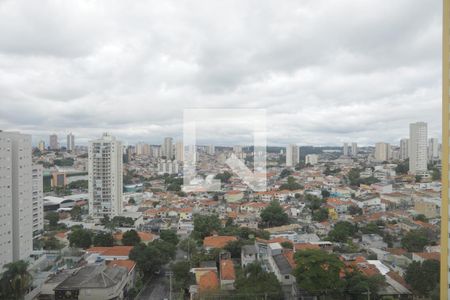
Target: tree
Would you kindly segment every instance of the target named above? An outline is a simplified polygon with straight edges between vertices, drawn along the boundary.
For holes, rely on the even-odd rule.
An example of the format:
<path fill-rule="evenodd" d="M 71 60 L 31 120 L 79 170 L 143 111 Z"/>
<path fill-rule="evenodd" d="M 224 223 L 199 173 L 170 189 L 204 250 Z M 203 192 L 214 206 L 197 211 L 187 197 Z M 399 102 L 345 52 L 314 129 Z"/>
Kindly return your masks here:
<path fill-rule="evenodd" d="M 437 181 L 441 180 L 441 171 L 436 167 L 435 166 L 432 170 L 432 179 L 433 181 Z"/>
<path fill-rule="evenodd" d="M 225 172 L 217 174 L 217 175 L 213 178 L 218 179 L 223 183 L 229 183 L 229 181 L 232 176 L 232 174 L 230 172 L 226 171 Z"/>
<path fill-rule="evenodd" d="M 59 250 L 63 248 L 64 247 L 62 243 L 56 238 L 53 236 L 46 238 L 44 237 L 42 240 L 42 248 L 45 250 Z"/>
<path fill-rule="evenodd" d="M 190 271 L 191 267 L 189 261 L 183 260 L 184 261 L 179 261 L 172 264 L 171 266 L 171 270 L 173 273 L 175 281 L 175 285 L 181 289 L 185 289 L 189 288 L 189 286 L 195 282 L 195 278 L 193 273 L 191 272 Z"/>
<path fill-rule="evenodd" d="M 284 178 L 289 176 L 292 175 L 293 171 L 292 173 L 292 170 L 287 169 L 283 169 L 280 174 L 280 178 Z"/>
<path fill-rule="evenodd" d="M 235 240 L 237 241 L 232 241 L 228 242 L 224 249 L 225 250 L 229 252 L 230 252 L 232 258 L 240 258 L 241 256 L 241 249 L 244 244 L 245 243 L 241 240 Z"/>
<path fill-rule="evenodd" d="M 368 277 L 362 273 L 358 270 L 351 270 L 350 272 L 346 272 L 344 280 L 346 285 L 345 288 L 345 293 L 354 299 L 360 299 L 356 297 L 359 296 L 364 296 L 360 298 L 362 299 L 366 299 L 366 295 L 368 290 L 369 290 L 371 294 L 377 294 L 379 289 L 385 282 L 384 276 L 380 275 L 376 275 Z"/>
<path fill-rule="evenodd" d="M 22 299 L 28 289 L 32 283 L 32 277 L 28 270 L 28 263 L 22 260 L 6 264 L 3 268 L 7 270 L 2 274 L 0 281 L 0 299 Z"/>
<path fill-rule="evenodd" d="M 283 299 L 283 296 L 281 286 L 275 275 L 273 273 L 264 271 L 259 263 L 252 263 L 247 266 L 242 272 L 238 272 L 235 284 L 236 289 L 236 293 L 240 294 L 255 295 L 266 295 L 265 299 L 276 300 Z M 243 299 L 254 299 L 256 298 L 251 296 L 248 298 Z"/>
<path fill-rule="evenodd" d="M 76 247 L 85 249 L 90 247 L 92 244 L 92 232 L 89 230 L 81 228 L 77 228 L 77 229 L 72 230 L 68 237 L 70 244 L 70 246 L 74 246 Z"/>
<path fill-rule="evenodd" d="M 328 209 L 324 208 L 321 208 L 314 212 L 313 213 L 312 217 L 314 221 L 321 222 L 326 221 L 328 218 Z"/>
<path fill-rule="evenodd" d="M 433 290 L 434 290 L 436 286 L 439 286 L 439 274 L 440 266 L 439 261 L 433 260 L 427 260 L 422 263 L 420 262 L 412 262 L 408 267 L 405 274 L 405 279 L 408 284 L 410 284 L 414 291 L 415 291 L 420 295 L 424 297 L 428 297 Z"/>
<path fill-rule="evenodd" d="M 340 242 L 344 243 L 347 242 L 348 238 L 353 236 L 357 231 L 357 226 L 350 223 L 350 222 L 345 221 L 341 221 L 336 223 L 334 227 L 329 233 L 328 237 L 330 241 L 336 242 Z"/>
<path fill-rule="evenodd" d="M 160 239 L 166 242 L 170 243 L 174 245 L 177 245 L 179 241 L 176 231 L 172 230 L 162 230 L 160 233 Z"/>
<path fill-rule="evenodd" d="M 72 221 L 81 221 L 82 219 L 82 210 L 80 206 L 76 205 L 71 209 L 70 213 Z"/>
<path fill-rule="evenodd" d="M 428 220 L 424 214 L 419 214 L 415 216 L 414 219 L 415 220 L 417 221 L 428 222 Z"/>
<path fill-rule="evenodd" d="M 122 240 L 122 245 L 129 246 L 134 246 L 140 243 L 141 241 L 141 240 L 136 230 L 132 229 L 133 230 L 125 231 L 127 232 L 123 233 Z"/>
<path fill-rule="evenodd" d="M 269 205 L 264 209 L 262 211 L 260 215 L 263 223 L 266 227 L 280 226 L 284 225 L 289 224 L 289 218 L 288 216 L 280 205 L 278 201 L 271 201 Z"/>
<path fill-rule="evenodd" d="M 293 273 L 297 280 L 297 282 L 301 288 L 315 295 L 322 295 L 334 291 L 342 289 L 346 285 L 344 281 L 340 279 L 340 273 L 344 266 L 343 262 L 334 254 L 329 254 L 322 250 L 304 250 L 300 251 L 297 251 L 294 256 L 297 266 L 294 270 Z"/>
<path fill-rule="evenodd" d="M 136 203 L 135 199 L 132 197 L 130 197 L 129 201 L 128 199 L 128 204 L 131 205 L 135 205 Z"/>
<path fill-rule="evenodd" d="M 135 261 L 139 270 L 143 273 L 145 277 L 151 276 L 154 272 L 158 271 L 165 262 L 161 254 L 160 250 L 156 247 L 150 245 L 146 246 L 147 245 L 141 243 L 133 247 L 134 248 L 130 251 L 129 258 L 134 261 Z"/>
<path fill-rule="evenodd" d="M 362 215 L 363 212 L 361 208 L 357 206 L 353 205 L 350 205 L 348 209 L 348 213 L 351 215 Z"/>
<path fill-rule="evenodd" d="M 87 190 L 88 188 L 88 180 L 77 180 L 68 184 L 68 188 L 71 189 L 80 189 Z"/>
<path fill-rule="evenodd" d="M 408 174 L 409 170 L 409 159 L 407 159 L 402 162 L 398 163 L 396 169 L 395 168 L 396 173 L 401 174 Z"/>
<path fill-rule="evenodd" d="M 110 247 L 114 245 L 114 239 L 111 233 L 109 232 L 99 232 L 94 236 L 93 241 L 94 246 Z"/>
<path fill-rule="evenodd" d="M 321 192 L 322 198 L 324 199 L 329 198 L 331 194 L 330 193 L 328 190 L 323 189 Z"/>
<path fill-rule="evenodd" d="M 424 247 L 428 244 L 429 244 L 429 241 L 426 230 L 419 229 L 417 230 L 412 230 L 405 235 L 401 241 L 401 243 L 402 247 L 406 248 L 409 252 L 422 252 Z"/>
<path fill-rule="evenodd" d="M 45 219 L 49 221 L 49 224 L 50 228 L 55 228 L 57 226 L 59 219 L 59 214 L 56 212 L 48 212 L 45 217 Z"/>
<path fill-rule="evenodd" d="M 194 218 L 194 226 L 193 235 L 196 239 L 203 240 L 206 236 L 210 236 L 211 235 L 215 232 L 219 231 L 222 226 L 220 221 L 217 215 L 195 215 Z"/>
<path fill-rule="evenodd" d="M 279 187 L 279 190 L 296 190 L 305 188 L 301 185 L 302 184 L 297 183 L 294 177 L 290 176 L 287 179 L 287 183 L 283 184 Z"/>

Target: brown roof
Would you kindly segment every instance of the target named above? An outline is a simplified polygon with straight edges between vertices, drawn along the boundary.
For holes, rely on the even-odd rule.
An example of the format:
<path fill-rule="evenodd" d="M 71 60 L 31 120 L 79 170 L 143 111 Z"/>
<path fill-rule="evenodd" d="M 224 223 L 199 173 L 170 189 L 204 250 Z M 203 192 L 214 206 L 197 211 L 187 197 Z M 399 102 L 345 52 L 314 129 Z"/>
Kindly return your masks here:
<path fill-rule="evenodd" d="M 217 278 L 217 273 L 213 271 L 207 271 L 199 278 L 199 282 L 198 283 L 199 287 L 199 291 L 201 292 L 218 289 L 219 285 L 218 276 Z"/>
<path fill-rule="evenodd" d="M 418 253 L 414 253 L 414 254 L 419 256 L 426 260 L 435 260 L 440 261 L 440 253 L 438 252 L 420 252 Z"/>
<path fill-rule="evenodd" d="M 134 246 L 114 246 L 112 247 L 92 247 L 86 250 L 89 253 L 98 253 L 103 256 L 128 256 L 133 247 Z"/>
<path fill-rule="evenodd" d="M 294 248 L 296 251 L 312 249 L 320 249 L 319 245 L 315 244 L 307 243 L 296 243 L 294 246 Z"/>
<path fill-rule="evenodd" d="M 224 259 L 220 261 L 220 274 L 221 280 L 235 280 L 236 276 L 235 275 L 234 265 L 232 260 L 230 259 Z"/>
<path fill-rule="evenodd" d="M 208 236 L 210 237 L 205 237 L 203 241 L 203 246 L 206 248 L 224 248 L 228 243 L 232 241 L 236 241 L 238 239 L 234 236 Z"/>
<path fill-rule="evenodd" d="M 120 266 L 125 267 L 127 268 L 129 272 L 134 269 L 134 268 L 136 264 L 134 261 L 130 260 L 115 260 L 107 262 L 108 266 Z"/>

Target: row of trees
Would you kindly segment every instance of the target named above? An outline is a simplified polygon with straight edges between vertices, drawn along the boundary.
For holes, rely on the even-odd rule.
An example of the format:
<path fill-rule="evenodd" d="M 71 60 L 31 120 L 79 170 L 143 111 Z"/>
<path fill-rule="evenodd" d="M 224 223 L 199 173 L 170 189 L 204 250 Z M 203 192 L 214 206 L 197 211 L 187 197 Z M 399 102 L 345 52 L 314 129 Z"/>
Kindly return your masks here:
<path fill-rule="evenodd" d="M 68 237 L 70 245 L 76 247 L 85 249 L 91 247 L 92 245 L 95 246 L 109 247 L 114 246 L 115 242 L 114 238 L 111 232 L 100 232 L 94 233 L 93 231 L 76 226 L 73 226 L 71 232 Z M 136 231 L 132 229 L 123 233 L 122 237 L 121 244 L 127 246 L 134 246 L 140 243 L 141 239 Z"/>

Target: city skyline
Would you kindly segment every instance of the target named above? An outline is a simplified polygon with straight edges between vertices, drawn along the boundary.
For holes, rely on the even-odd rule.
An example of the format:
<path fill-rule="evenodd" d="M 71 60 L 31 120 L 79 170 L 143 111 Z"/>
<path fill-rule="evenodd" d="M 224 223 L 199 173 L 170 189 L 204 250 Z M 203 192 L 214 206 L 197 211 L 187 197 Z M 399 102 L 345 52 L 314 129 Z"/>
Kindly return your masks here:
<path fill-rule="evenodd" d="M 131 143 L 151 138 L 150 142 L 160 141 L 165 136 L 181 137 L 183 109 L 200 107 L 217 108 L 267 108 L 268 140 L 269 144 L 289 144 L 293 140 L 314 145 L 341 145 L 347 138 L 365 146 L 382 140 L 391 144 L 408 135 L 407 124 L 419 121 L 428 122 L 430 136 L 440 137 L 440 88 L 441 2 L 404 1 L 384 1 L 346 1 L 339 3 L 323 1 L 286 2 L 281 6 L 272 1 L 258 7 L 257 11 L 250 3 L 224 3 L 219 10 L 208 2 L 194 9 L 189 5 L 126 4 L 112 3 L 105 7 L 100 3 L 81 4 L 66 7 L 44 2 L 38 9 L 26 2 L 3 2 L 1 13 L 0 66 L 6 71 L 1 73 L 0 98 L 0 129 L 31 134 L 39 140 L 54 132 L 69 133 L 68 129 L 81 138 L 77 142 L 83 144 L 106 131 Z M 359 17 L 348 22 L 348 11 Z M 390 7 L 389 14 L 385 14 L 386 4 Z M 46 32 L 45 37 L 40 38 L 39 32 Z M 218 144 L 212 140 L 204 143 Z M 23 37 L 19 43 L 17 36 Z"/>

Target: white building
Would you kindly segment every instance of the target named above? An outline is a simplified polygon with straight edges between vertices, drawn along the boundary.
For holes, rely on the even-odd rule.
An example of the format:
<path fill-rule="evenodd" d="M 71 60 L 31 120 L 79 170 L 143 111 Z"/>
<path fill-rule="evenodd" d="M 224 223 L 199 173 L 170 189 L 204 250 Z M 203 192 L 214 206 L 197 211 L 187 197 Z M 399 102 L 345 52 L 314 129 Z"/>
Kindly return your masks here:
<path fill-rule="evenodd" d="M 439 159 L 439 140 L 436 138 L 430 138 L 428 144 L 428 160 L 431 161 Z"/>
<path fill-rule="evenodd" d="M 423 122 L 419 122 L 410 124 L 410 145 L 409 153 L 410 157 L 409 164 L 409 169 L 411 174 L 422 174 L 426 173 L 427 169 L 427 123 Z"/>
<path fill-rule="evenodd" d="M 305 156 L 305 164 L 308 164 L 313 165 L 317 164 L 319 160 L 319 156 L 316 154 L 309 154 Z"/>
<path fill-rule="evenodd" d="M 32 207 L 33 223 L 32 221 L 33 227 L 33 237 L 43 231 L 44 227 L 44 220 L 43 211 L 44 213 L 43 204 L 43 169 L 42 165 L 36 164 L 32 166 Z"/>
<path fill-rule="evenodd" d="M 291 144 L 286 149 L 286 166 L 289 167 L 295 167 L 300 161 L 300 153 L 299 148 L 297 145 Z"/>
<path fill-rule="evenodd" d="M 358 148 L 357 143 L 353 142 L 351 145 L 351 152 L 352 156 L 357 156 L 358 152 Z"/>
<path fill-rule="evenodd" d="M 375 159 L 378 161 L 386 161 L 389 159 L 390 151 L 390 145 L 387 143 L 380 142 L 375 144 Z"/>
<path fill-rule="evenodd" d="M 407 160 L 405 159 L 409 158 L 409 139 L 405 138 L 400 140 L 400 159 L 403 160 Z"/>
<path fill-rule="evenodd" d="M 150 145 L 142 142 L 138 142 L 135 147 L 136 155 L 139 156 L 150 156 L 151 152 Z"/>
<path fill-rule="evenodd" d="M 39 140 L 38 147 L 38 148 L 41 152 L 46 150 L 45 145 L 45 141 L 41 140 L 40 142 Z"/>
<path fill-rule="evenodd" d="M 179 166 L 177 161 L 175 160 L 161 160 L 158 164 L 158 174 L 170 174 L 168 175 L 174 174 L 178 174 L 179 172 Z"/>
<path fill-rule="evenodd" d="M 74 151 L 75 149 L 75 138 L 73 134 L 71 133 L 70 132 L 67 136 L 67 151 Z"/>
<path fill-rule="evenodd" d="M 349 154 L 349 147 L 348 143 L 344 143 L 343 146 L 343 154 L 344 156 L 348 156 Z"/>
<path fill-rule="evenodd" d="M 100 218 L 106 215 L 113 217 L 122 213 L 123 168 L 122 143 L 110 135 L 105 133 L 100 139 L 89 142 L 88 160 L 89 164 L 88 169 L 89 185 L 89 212 L 94 217 Z"/>
<path fill-rule="evenodd" d="M 166 137 L 162 146 L 162 156 L 165 156 L 167 160 L 168 159 L 173 159 L 174 154 L 173 153 L 173 138 L 169 137 Z"/>
<path fill-rule="evenodd" d="M 215 153 L 215 146 L 213 145 L 209 145 L 207 150 L 207 154 L 212 155 L 216 154 Z"/>
<path fill-rule="evenodd" d="M 1 209 L 0 220 L 0 269 L 6 264 L 14 261 L 28 258 L 32 251 L 32 156 L 31 136 L 14 132 L 0 132 L 0 205 Z"/>

